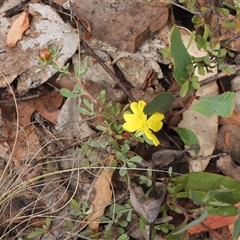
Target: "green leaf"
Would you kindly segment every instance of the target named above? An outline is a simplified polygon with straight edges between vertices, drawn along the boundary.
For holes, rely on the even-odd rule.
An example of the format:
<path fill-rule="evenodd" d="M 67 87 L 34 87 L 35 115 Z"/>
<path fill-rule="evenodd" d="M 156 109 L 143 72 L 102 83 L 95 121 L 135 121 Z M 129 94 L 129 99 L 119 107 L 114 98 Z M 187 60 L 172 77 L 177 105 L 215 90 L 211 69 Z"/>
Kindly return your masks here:
<path fill-rule="evenodd" d="M 193 89 L 194 88 L 195 89 L 199 89 L 200 88 L 200 84 L 197 76 L 193 76 L 190 81 L 191 81 Z"/>
<path fill-rule="evenodd" d="M 230 13 L 228 9 L 224 8 L 216 8 L 217 12 L 225 16 L 229 16 Z"/>
<path fill-rule="evenodd" d="M 233 240 L 237 240 L 240 234 L 240 214 L 236 220 L 235 219 L 233 234 Z"/>
<path fill-rule="evenodd" d="M 74 228 L 74 225 L 72 220 L 68 219 L 67 220 L 66 218 L 65 223 L 67 230 L 71 232 Z"/>
<path fill-rule="evenodd" d="M 73 93 L 73 92 L 66 88 L 62 88 L 61 90 L 60 88 L 60 92 L 62 96 L 69 98 L 76 98 L 80 95 Z"/>
<path fill-rule="evenodd" d="M 216 195 L 215 196 L 216 201 L 228 203 L 233 205 L 239 202 L 240 196 L 240 186 L 239 181 L 237 181 L 229 177 L 205 172 L 199 172 L 195 173 L 189 173 L 182 176 L 176 177 L 171 179 L 171 182 L 182 186 L 182 191 L 186 191 L 187 193 L 190 189 L 193 191 L 201 191 L 206 193 L 213 190 L 222 188 L 226 188 L 232 190 L 231 192 L 222 192 Z"/>
<path fill-rule="evenodd" d="M 209 11 L 209 8 L 205 7 L 201 7 L 201 12 L 205 12 Z"/>
<path fill-rule="evenodd" d="M 118 224 L 122 227 L 127 227 L 128 226 L 128 222 L 125 220 L 121 221 L 119 221 Z"/>
<path fill-rule="evenodd" d="M 203 68 L 204 67 L 199 64 L 198 65 L 198 72 L 200 75 L 204 75 L 205 73 L 205 69 Z"/>
<path fill-rule="evenodd" d="M 212 32 L 208 25 L 205 25 L 204 28 L 203 38 L 206 40 L 209 38 L 207 37 L 212 37 Z"/>
<path fill-rule="evenodd" d="M 101 99 L 101 101 L 102 106 L 105 102 L 106 98 L 106 91 L 104 90 L 102 90 L 99 95 L 100 101 Z"/>
<path fill-rule="evenodd" d="M 122 147 L 121 149 L 122 153 L 126 153 L 130 150 L 130 146 L 129 145 L 125 143 Z"/>
<path fill-rule="evenodd" d="M 195 145 L 195 144 L 199 146 L 200 146 L 199 140 L 198 139 L 196 135 L 193 131 L 190 130 L 185 128 L 180 128 L 178 127 L 174 129 L 178 134 L 184 143 L 185 145 L 190 146 Z M 199 149 L 195 149 L 197 150 L 194 150 L 195 155 L 198 155 L 199 151 Z"/>
<path fill-rule="evenodd" d="M 78 203 L 73 197 L 70 202 L 69 201 L 71 208 L 76 209 L 78 209 Z"/>
<path fill-rule="evenodd" d="M 108 129 L 106 127 L 101 125 L 97 125 L 96 128 L 97 129 L 104 132 L 105 131 Z"/>
<path fill-rule="evenodd" d="M 223 68 L 223 70 L 228 76 L 232 75 L 236 73 L 236 71 L 233 67 L 229 66 L 225 66 L 227 67 Z"/>
<path fill-rule="evenodd" d="M 213 190 L 207 193 L 203 201 L 206 202 L 211 198 L 220 193 L 227 193 L 233 191 L 227 188 L 222 188 L 220 189 Z"/>
<path fill-rule="evenodd" d="M 206 204 L 204 208 L 210 213 L 208 214 L 211 214 L 221 216 L 233 216 L 237 214 L 237 207 L 234 206 L 229 204 L 218 201 L 214 198 L 212 198 L 211 201 L 210 200 L 207 206 Z M 176 198 L 187 198 L 191 199 L 194 197 L 189 193 L 193 192 L 203 203 L 203 200 L 208 192 L 200 190 L 193 190 L 195 191 L 185 190 L 187 191 L 177 193 Z M 194 212 L 198 211 L 198 209 L 196 210 L 192 210 L 192 212 Z M 221 207 L 217 207 L 220 205 L 221 205 Z"/>
<path fill-rule="evenodd" d="M 48 230 L 51 224 L 51 218 L 48 218 L 48 216 L 45 220 L 46 228 L 47 226 Z"/>
<path fill-rule="evenodd" d="M 151 114 L 149 115 L 156 113 L 154 112 L 158 112 L 171 111 L 172 110 L 172 106 L 174 99 L 173 95 L 172 94 L 167 92 L 163 92 L 155 96 L 144 108 L 144 113 L 147 114 Z"/>
<path fill-rule="evenodd" d="M 141 217 L 139 219 L 139 228 L 141 232 L 144 232 L 146 229 L 147 224 L 148 224 L 146 220 Z"/>
<path fill-rule="evenodd" d="M 168 51 L 170 50 L 168 50 L 164 48 L 162 49 L 161 50 L 162 55 L 166 58 L 170 58 L 171 56 L 170 52 Z"/>
<path fill-rule="evenodd" d="M 192 202 L 196 205 L 201 205 L 203 202 L 194 191 L 190 190 L 190 193 L 191 197 L 190 198 L 194 201 Z"/>
<path fill-rule="evenodd" d="M 221 202 L 208 202 L 208 205 L 212 206 L 223 207 L 230 206 L 230 204 Z"/>
<path fill-rule="evenodd" d="M 221 24 L 223 28 L 230 29 L 237 29 L 237 25 L 236 21 L 231 21 L 233 22 L 227 21 L 222 21 Z"/>
<path fill-rule="evenodd" d="M 185 226 L 180 230 L 175 232 L 174 233 L 173 235 L 179 234 L 184 232 L 190 228 L 200 223 L 205 219 L 206 219 L 209 214 L 208 213 L 205 209 L 204 209 L 200 217 L 194 220 Z"/>
<path fill-rule="evenodd" d="M 122 175 L 122 177 L 127 174 L 127 170 L 124 166 L 124 168 L 120 168 L 119 173 L 121 177 Z"/>
<path fill-rule="evenodd" d="M 93 104 L 88 101 L 87 99 L 83 98 L 83 101 L 84 105 L 92 111 L 93 111 Z"/>
<path fill-rule="evenodd" d="M 180 93 L 179 93 L 181 97 L 185 97 L 187 95 L 189 88 L 189 81 L 185 81 L 180 90 Z"/>
<path fill-rule="evenodd" d="M 182 79 L 187 79 L 188 77 L 187 71 L 186 68 L 190 63 L 191 65 L 191 60 L 190 55 L 189 55 L 185 46 L 182 41 L 180 32 L 178 28 L 179 27 L 174 26 L 171 33 L 170 40 L 170 51 L 173 61 L 174 65 L 173 76 L 177 83 L 181 86 L 183 85 L 185 81 Z"/>
<path fill-rule="evenodd" d="M 135 156 L 131 158 L 127 161 L 129 161 L 137 163 L 141 163 L 142 162 L 142 158 L 139 156 Z"/>
<path fill-rule="evenodd" d="M 215 96 L 200 97 L 199 101 L 201 102 L 197 104 L 190 107 L 190 109 L 197 111 L 205 116 L 210 117 L 215 114 L 224 117 L 229 117 L 231 116 L 234 109 L 235 101 L 235 93 L 231 92 L 225 92 L 225 93 Z"/>
<path fill-rule="evenodd" d="M 210 57 L 208 56 L 210 55 L 206 55 L 204 58 L 204 62 L 206 65 L 210 65 L 211 61 Z"/>
<path fill-rule="evenodd" d="M 169 234 L 166 236 L 166 240 L 184 240 L 186 239 L 184 235 L 184 233 L 179 234 L 178 236 L 174 235 L 174 233 L 182 229 L 185 225 L 184 221 L 182 224 L 181 224 L 177 227 Z"/>
<path fill-rule="evenodd" d="M 45 232 L 45 229 L 41 228 L 35 228 L 35 231 L 32 232 L 27 235 L 27 238 L 30 239 L 35 238 L 41 235 Z"/>
<path fill-rule="evenodd" d="M 127 162 L 127 166 L 130 168 L 136 168 L 136 164 L 135 164 L 131 162 Z"/>
<path fill-rule="evenodd" d="M 92 113 L 87 110 L 86 109 L 81 107 L 77 107 L 77 111 L 78 111 L 83 114 L 86 115 L 92 115 Z"/>
<path fill-rule="evenodd" d="M 129 240 L 129 236 L 128 235 L 124 233 L 125 234 L 122 234 L 119 238 L 118 236 L 117 240 Z"/>
<path fill-rule="evenodd" d="M 79 75 L 80 77 L 84 75 L 87 71 L 88 67 L 88 62 L 89 58 L 87 55 L 84 59 L 82 68 L 81 69 L 79 72 Z"/>

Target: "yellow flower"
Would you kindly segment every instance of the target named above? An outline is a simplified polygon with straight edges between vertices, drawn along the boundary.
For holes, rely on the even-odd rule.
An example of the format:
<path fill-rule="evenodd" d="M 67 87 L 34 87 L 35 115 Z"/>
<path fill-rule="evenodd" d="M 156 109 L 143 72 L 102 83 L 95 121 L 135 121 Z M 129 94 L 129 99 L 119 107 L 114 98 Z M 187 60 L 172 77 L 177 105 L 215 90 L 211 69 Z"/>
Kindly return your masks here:
<path fill-rule="evenodd" d="M 127 121 L 123 124 L 123 128 L 129 132 L 136 132 L 136 134 L 141 133 L 145 135 L 149 140 L 152 140 L 155 146 L 158 146 L 160 143 L 156 136 L 153 134 L 151 130 L 155 132 L 159 131 L 162 127 L 163 125 L 162 120 L 164 119 L 164 115 L 161 113 L 155 113 L 148 119 L 147 120 L 147 116 L 143 111 L 143 110 L 146 104 L 144 101 L 140 100 L 138 103 L 136 102 L 131 103 L 130 107 L 133 113 L 133 114 L 129 113 L 125 113 L 123 116 L 125 121 Z"/>

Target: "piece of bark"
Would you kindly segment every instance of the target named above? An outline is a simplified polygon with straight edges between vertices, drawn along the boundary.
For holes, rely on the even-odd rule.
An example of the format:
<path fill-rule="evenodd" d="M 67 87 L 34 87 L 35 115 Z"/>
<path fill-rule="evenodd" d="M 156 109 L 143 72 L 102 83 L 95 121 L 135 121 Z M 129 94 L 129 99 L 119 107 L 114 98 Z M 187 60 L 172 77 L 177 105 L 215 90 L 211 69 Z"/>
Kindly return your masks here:
<path fill-rule="evenodd" d="M 168 19 L 168 9 L 158 2 L 147 3 L 143 0 L 134 1 L 130 1 L 126 4 L 121 1 L 101 1 L 74 1 L 71 6 L 74 12 L 80 18 L 84 18 L 88 20 L 91 26 L 93 35 L 97 38 L 121 50 L 130 52 L 134 52 L 151 32 L 157 31 L 165 25 Z"/>

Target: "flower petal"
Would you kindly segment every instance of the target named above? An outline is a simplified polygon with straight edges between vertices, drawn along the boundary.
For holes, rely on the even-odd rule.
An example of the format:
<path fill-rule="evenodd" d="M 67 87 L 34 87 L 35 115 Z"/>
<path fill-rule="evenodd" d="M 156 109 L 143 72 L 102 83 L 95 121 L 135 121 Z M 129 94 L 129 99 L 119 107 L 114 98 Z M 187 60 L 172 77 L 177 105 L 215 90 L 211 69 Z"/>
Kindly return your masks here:
<path fill-rule="evenodd" d="M 141 120 L 146 121 L 147 119 L 147 115 L 143 113 L 143 108 L 144 108 L 146 104 L 145 102 L 141 100 L 142 101 L 137 102 L 139 103 L 135 102 L 131 103 L 130 107 L 133 113 L 141 119 Z"/>
<path fill-rule="evenodd" d="M 149 129 L 145 128 L 144 131 L 146 137 L 150 140 L 152 140 L 155 146 L 158 146 L 160 143 L 156 136 L 152 133 Z"/>
<path fill-rule="evenodd" d="M 156 132 L 160 130 L 162 128 L 163 124 L 161 120 L 164 119 L 164 115 L 161 113 L 157 113 L 159 112 L 155 113 L 147 120 L 147 124 L 148 128 L 149 128 Z"/>
<path fill-rule="evenodd" d="M 131 114 L 124 114 L 123 116 L 125 121 L 126 121 L 122 126 L 124 129 L 130 132 L 134 132 L 142 128 L 143 124 L 143 121 L 136 116 L 137 115 Z"/>

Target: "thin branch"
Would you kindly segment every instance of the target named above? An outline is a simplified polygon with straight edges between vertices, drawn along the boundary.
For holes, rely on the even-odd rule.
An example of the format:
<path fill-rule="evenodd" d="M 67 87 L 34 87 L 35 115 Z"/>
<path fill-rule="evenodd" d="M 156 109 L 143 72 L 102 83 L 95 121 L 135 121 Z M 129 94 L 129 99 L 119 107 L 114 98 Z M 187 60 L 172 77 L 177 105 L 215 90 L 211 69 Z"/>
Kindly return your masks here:
<path fill-rule="evenodd" d="M 200 82 L 200 85 L 201 87 L 209 83 L 217 80 L 222 78 L 226 76 L 228 76 L 225 72 L 221 72 L 221 73 L 216 74 L 205 79 Z M 240 65 L 236 65 L 232 66 L 233 68 L 236 72 L 240 71 Z"/>
<path fill-rule="evenodd" d="M 111 71 L 101 59 L 101 58 L 96 55 L 94 51 L 90 48 L 86 42 L 81 39 L 81 43 L 82 45 L 89 54 L 92 55 L 103 68 L 112 78 L 121 88 L 124 92 L 129 98 L 132 101 L 136 101 L 135 99 L 129 92 L 121 82 L 121 80 Z"/>

